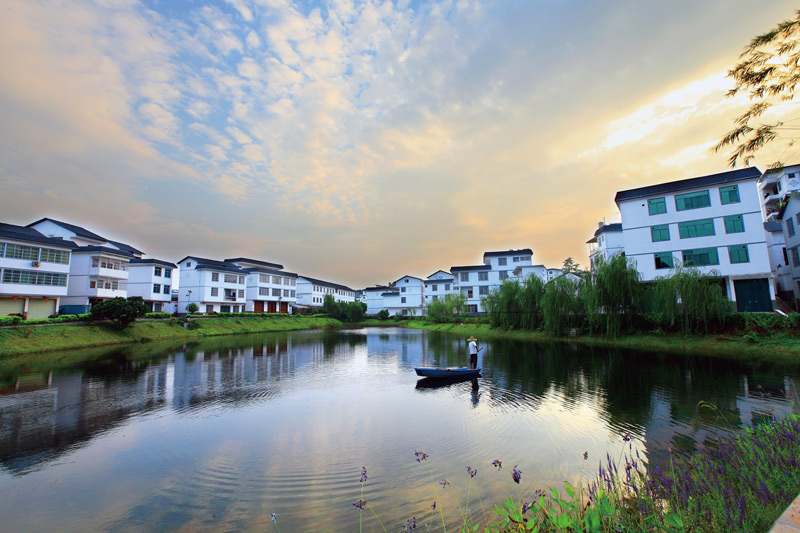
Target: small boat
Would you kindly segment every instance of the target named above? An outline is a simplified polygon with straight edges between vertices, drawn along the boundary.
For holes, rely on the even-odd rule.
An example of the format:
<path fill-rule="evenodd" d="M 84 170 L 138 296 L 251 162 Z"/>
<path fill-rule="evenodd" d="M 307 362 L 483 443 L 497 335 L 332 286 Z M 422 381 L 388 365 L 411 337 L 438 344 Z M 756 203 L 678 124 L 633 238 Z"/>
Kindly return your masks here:
<path fill-rule="evenodd" d="M 465 378 L 472 377 L 479 377 L 480 375 L 481 368 L 472 369 L 470 368 L 414 368 L 418 376 L 433 378 L 448 378 L 461 377 Z"/>

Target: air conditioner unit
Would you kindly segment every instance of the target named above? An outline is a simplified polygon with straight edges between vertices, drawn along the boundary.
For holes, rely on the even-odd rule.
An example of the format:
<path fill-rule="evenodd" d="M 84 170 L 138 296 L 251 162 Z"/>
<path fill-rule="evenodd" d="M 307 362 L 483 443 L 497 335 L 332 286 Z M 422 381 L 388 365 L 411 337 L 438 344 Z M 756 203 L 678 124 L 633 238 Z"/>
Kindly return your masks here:
<path fill-rule="evenodd" d="M 32 261 L 32 267 L 37 268 L 41 265 L 40 264 L 39 261 Z"/>

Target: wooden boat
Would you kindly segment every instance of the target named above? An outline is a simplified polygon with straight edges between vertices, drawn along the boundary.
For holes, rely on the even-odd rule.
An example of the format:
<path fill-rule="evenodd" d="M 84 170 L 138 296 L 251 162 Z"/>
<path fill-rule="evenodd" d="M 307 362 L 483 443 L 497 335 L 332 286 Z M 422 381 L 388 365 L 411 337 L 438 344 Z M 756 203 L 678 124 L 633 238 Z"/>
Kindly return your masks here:
<path fill-rule="evenodd" d="M 418 376 L 433 378 L 448 378 L 461 377 L 465 378 L 474 377 L 479 377 L 481 369 L 479 368 L 474 369 L 468 368 L 414 368 Z"/>

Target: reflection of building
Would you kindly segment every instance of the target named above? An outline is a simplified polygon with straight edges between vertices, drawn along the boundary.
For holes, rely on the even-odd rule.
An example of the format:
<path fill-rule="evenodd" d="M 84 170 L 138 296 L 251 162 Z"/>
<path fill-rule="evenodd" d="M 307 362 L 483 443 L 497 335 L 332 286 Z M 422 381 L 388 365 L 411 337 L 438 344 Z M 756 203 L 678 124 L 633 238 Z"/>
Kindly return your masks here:
<path fill-rule="evenodd" d="M 75 243 L 57 238 L 47 237 L 35 229 L 8 224 L 0 223 L 0 316 L 15 314 L 30 318 L 45 318 L 57 312 L 60 299 L 67 295 L 70 266 L 71 251 L 78 247 Z"/>

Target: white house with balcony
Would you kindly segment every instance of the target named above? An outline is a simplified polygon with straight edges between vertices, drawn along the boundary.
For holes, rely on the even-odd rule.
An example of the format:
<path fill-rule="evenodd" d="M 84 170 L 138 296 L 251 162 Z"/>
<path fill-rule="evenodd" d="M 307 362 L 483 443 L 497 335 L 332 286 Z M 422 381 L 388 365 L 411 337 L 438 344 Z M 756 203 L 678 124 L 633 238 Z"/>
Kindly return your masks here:
<path fill-rule="evenodd" d="M 773 311 L 775 296 L 767 242 L 762 219 L 762 208 L 759 198 L 758 183 L 763 174 L 754 167 L 648 186 L 617 192 L 615 201 L 620 210 L 625 256 L 634 260 L 644 281 L 650 281 L 670 274 L 676 265 L 690 266 L 719 277 L 726 295 L 740 311 Z"/>
<path fill-rule="evenodd" d="M 299 305 L 303 305 L 311 307 L 322 307 L 326 295 L 331 295 L 336 302 L 348 304 L 352 302 L 356 301 L 356 291 L 349 287 L 339 284 L 318 279 L 303 275 L 297 277 L 297 301 Z"/>
<path fill-rule="evenodd" d="M 482 301 L 491 291 L 500 287 L 506 280 L 515 276 L 514 271 L 519 267 L 532 267 L 532 257 L 533 253 L 531 249 L 520 249 L 516 250 L 485 252 L 483 256 L 484 264 L 480 265 L 456 266 L 451 267 L 450 271 L 454 278 L 454 289 L 466 296 L 467 313 L 484 313 Z M 520 269 L 521 274 L 524 269 Z"/>
<path fill-rule="evenodd" d="M 376 314 L 384 309 L 388 309 L 384 304 L 384 298 L 392 297 L 395 290 L 394 286 L 386 285 L 377 285 L 375 286 L 366 288 L 363 292 L 364 293 L 367 305 L 367 314 Z M 395 291 L 397 292 L 399 297 L 399 291 Z"/>
<path fill-rule="evenodd" d="M 72 251 L 78 247 L 75 243 L 58 238 L 47 237 L 35 229 L 10 224 L 0 223 L 0 316 L 13 314 L 29 318 L 46 318 L 58 312 L 60 302 L 67 294 Z"/>
<path fill-rule="evenodd" d="M 793 165 L 775 169 L 770 169 L 763 173 L 758 181 L 757 185 L 763 214 L 763 218 L 765 222 L 778 220 L 782 207 L 786 202 L 788 197 L 800 192 L 800 165 Z"/>
<path fill-rule="evenodd" d="M 297 302 L 297 274 L 283 270 L 283 265 L 270 262 L 246 258 L 225 259 L 224 263 L 231 264 L 243 269 L 246 273 L 246 300 L 244 311 L 259 313 L 291 313 Z"/>
<path fill-rule="evenodd" d="M 394 289 L 390 294 L 384 295 L 384 307 L 389 310 L 391 315 L 413 316 L 420 316 L 424 314 L 425 297 L 423 280 L 414 276 L 406 275 L 399 279 L 393 283 Z"/>
<path fill-rule="evenodd" d="M 449 294 L 457 294 L 454 284 L 454 277 L 451 273 L 441 270 L 436 271 L 423 281 L 424 287 L 425 306 L 429 305 L 433 301 L 444 298 Z"/>
<path fill-rule="evenodd" d="M 166 312 L 173 313 L 176 309 L 172 301 L 172 291 L 177 288 L 178 275 L 177 266 L 172 263 L 156 259 L 133 259 L 128 262 L 128 296 L 141 296 L 151 312 Z"/>
<path fill-rule="evenodd" d="M 783 222 L 783 225 L 786 229 L 784 234 L 786 239 L 785 244 L 787 252 L 794 297 L 794 303 L 795 309 L 800 309 L 800 195 L 789 197 L 783 206 L 780 218 Z"/>
<path fill-rule="evenodd" d="M 247 282 L 247 271 L 231 263 L 193 256 L 187 256 L 177 263 L 180 271 L 179 284 L 178 313 L 187 313 L 187 306 L 192 303 L 196 304 L 200 313 L 211 313 L 224 312 L 239 313 L 245 311 Z"/>
<path fill-rule="evenodd" d="M 613 256 L 619 254 L 624 253 L 625 249 L 622 227 L 622 223 L 615 223 L 607 224 L 604 222 L 599 222 L 598 227 L 593 236 L 587 243 L 589 246 L 589 251 L 590 269 L 593 268 L 598 256 L 602 256 L 607 261 Z"/>

